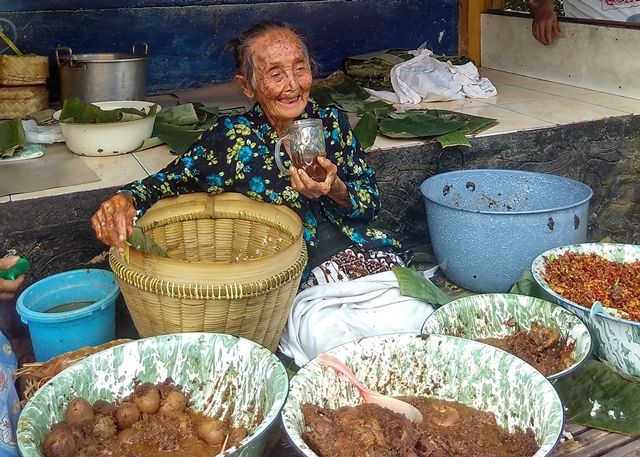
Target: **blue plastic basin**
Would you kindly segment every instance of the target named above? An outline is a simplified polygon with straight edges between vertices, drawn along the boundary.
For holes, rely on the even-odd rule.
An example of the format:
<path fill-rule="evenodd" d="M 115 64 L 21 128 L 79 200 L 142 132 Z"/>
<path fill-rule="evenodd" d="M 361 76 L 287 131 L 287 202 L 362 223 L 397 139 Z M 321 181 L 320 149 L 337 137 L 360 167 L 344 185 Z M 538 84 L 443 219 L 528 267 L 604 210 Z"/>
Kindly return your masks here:
<path fill-rule="evenodd" d="M 592 193 L 590 187 L 575 180 L 548 174 L 511 170 L 474 169 L 444 173 L 431 177 L 422 183 L 421 191 L 425 198 L 428 230 L 436 258 L 447 278 L 465 288 L 479 292 L 506 292 L 538 254 L 555 247 L 586 242 L 588 206 Z"/>
<path fill-rule="evenodd" d="M 36 361 L 45 361 L 57 355 L 86 346 L 99 345 L 115 339 L 115 303 L 120 291 L 112 271 L 97 269 L 85 269 L 65 272 L 50 276 L 31 285 L 17 299 L 17 311 L 24 323 L 28 325 Z M 63 312 L 47 313 L 46 311 L 61 305 L 84 302 L 88 304 L 77 309 Z"/>

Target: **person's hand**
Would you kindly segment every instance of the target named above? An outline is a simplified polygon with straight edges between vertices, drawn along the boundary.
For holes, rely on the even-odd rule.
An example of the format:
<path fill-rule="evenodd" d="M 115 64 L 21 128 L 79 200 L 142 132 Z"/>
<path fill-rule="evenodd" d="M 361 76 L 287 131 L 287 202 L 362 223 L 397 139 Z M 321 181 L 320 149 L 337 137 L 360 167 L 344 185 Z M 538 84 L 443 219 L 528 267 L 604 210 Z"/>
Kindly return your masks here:
<path fill-rule="evenodd" d="M 24 280 L 24 275 L 22 275 L 14 280 L 6 280 L 0 279 L 0 300 L 9 300 L 13 299 L 17 291 L 23 282 Z M 18 256 L 8 256 L 0 259 L 0 270 L 8 269 L 15 265 L 19 258 Z"/>
<path fill-rule="evenodd" d="M 291 185 L 292 189 L 309 198 L 315 199 L 325 195 L 344 207 L 348 208 L 351 204 L 346 184 L 337 176 L 337 167 L 328 159 L 324 157 L 318 157 L 318 163 L 326 170 L 326 176 L 324 181 L 318 182 L 314 180 L 302 169 L 298 169 L 292 166 L 290 169 Z"/>
<path fill-rule="evenodd" d="M 326 176 L 324 181 L 320 182 L 314 180 L 302 169 L 291 167 L 289 168 L 292 189 L 300 193 L 308 198 L 315 199 L 330 193 L 336 179 L 340 180 L 337 176 L 337 167 L 327 158 L 319 156 L 317 159 L 319 164 L 326 170 Z"/>
<path fill-rule="evenodd" d="M 548 46 L 552 44 L 554 36 L 557 37 L 563 37 L 564 35 L 560 29 L 559 23 L 554 8 L 554 2 L 542 1 L 532 5 L 531 9 L 533 16 L 532 33 L 536 40 L 543 44 Z"/>
<path fill-rule="evenodd" d="M 97 238 L 105 244 L 117 248 L 120 252 L 124 251 L 125 244 L 124 243 L 127 238 L 133 232 L 133 218 L 136 214 L 136 210 L 133 204 L 133 199 L 129 193 L 123 192 L 115 195 L 102 203 L 91 219 L 92 226 Z"/>

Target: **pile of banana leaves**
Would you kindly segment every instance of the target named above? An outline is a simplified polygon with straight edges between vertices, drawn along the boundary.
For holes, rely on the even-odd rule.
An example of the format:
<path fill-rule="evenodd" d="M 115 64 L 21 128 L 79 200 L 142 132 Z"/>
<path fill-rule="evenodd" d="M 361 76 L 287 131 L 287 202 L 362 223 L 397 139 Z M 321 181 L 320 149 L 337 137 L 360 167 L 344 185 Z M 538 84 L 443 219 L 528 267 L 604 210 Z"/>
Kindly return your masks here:
<path fill-rule="evenodd" d="M 391 69 L 396 65 L 414 58 L 406 49 L 387 49 L 346 58 L 343 65 L 345 73 L 356 81 L 361 86 L 376 90 L 386 90 L 393 91 L 390 76 Z M 434 58 L 443 61 L 449 61 L 455 65 L 465 64 L 471 60 L 464 56 L 441 56 L 433 55 Z"/>
<path fill-rule="evenodd" d="M 121 108 L 110 110 L 104 110 L 96 105 L 84 102 L 76 98 L 69 98 L 64 101 L 62 110 L 59 118 L 60 122 L 79 124 L 97 124 L 102 123 L 125 122 L 136 120 L 155 115 L 158 107 L 157 105 L 151 105 L 148 111 L 132 108 Z"/>
<path fill-rule="evenodd" d="M 476 116 L 444 110 L 414 109 L 400 112 L 391 104 L 381 101 L 366 101 L 371 96 L 356 81 L 344 73 L 338 72 L 313 86 L 311 95 L 321 106 L 333 105 L 345 111 L 355 113 L 361 118 L 353 131 L 365 150 L 374 144 L 377 133 L 393 138 L 435 138 L 443 147 L 458 146 L 471 146 L 466 135 L 478 133 L 497 124 L 495 119 Z"/>
<path fill-rule="evenodd" d="M 11 158 L 25 146 L 25 133 L 20 118 L 11 120 L 0 122 L 0 159 L 4 159 Z"/>
<path fill-rule="evenodd" d="M 180 105 L 164 108 L 158 113 L 151 138 L 142 145 L 140 150 L 149 148 L 164 143 L 168 145 L 173 153 L 181 154 L 187 151 L 193 143 L 199 139 L 202 134 L 213 126 L 220 115 L 237 113 L 243 110 L 236 108 L 225 110 L 220 110 L 214 106 L 207 106 L 201 103 L 186 103 Z"/>

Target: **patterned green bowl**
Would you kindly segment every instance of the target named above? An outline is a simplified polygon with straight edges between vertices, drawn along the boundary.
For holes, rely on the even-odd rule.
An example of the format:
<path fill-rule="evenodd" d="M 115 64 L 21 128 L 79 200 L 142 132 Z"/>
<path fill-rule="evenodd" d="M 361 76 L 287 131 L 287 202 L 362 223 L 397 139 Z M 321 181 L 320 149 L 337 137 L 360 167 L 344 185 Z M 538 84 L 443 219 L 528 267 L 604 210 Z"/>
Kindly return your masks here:
<path fill-rule="evenodd" d="M 514 333 L 516 327 L 508 324 L 516 323 L 522 329 L 529 330 L 532 321 L 558 330 L 562 336 L 567 338 L 567 344 L 575 343 L 572 353 L 574 363 L 567 369 L 546 377 L 551 381 L 567 375 L 577 369 L 587 361 L 592 351 L 592 341 L 589 331 L 583 322 L 572 313 L 557 305 L 544 300 L 523 295 L 497 293 L 474 295 L 457 299 L 438 309 L 428 317 L 423 326 L 422 332 L 458 336 L 474 340 L 493 337 L 498 338 Z"/>
<path fill-rule="evenodd" d="M 590 330 L 594 340 L 594 353 L 606 364 L 624 377 L 640 383 L 640 322 L 632 321 L 598 313 L 592 316 L 590 309 L 575 303 L 554 292 L 543 277 L 545 266 L 545 258 L 553 255 L 557 256 L 567 252 L 584 253 L 595 253 L 607 259 L 619 262 L 631 262 L 640 261 L 640 245 L 606 243 L 584 243 L 586 244 L 569 245 L 549 250 L 541 254 L 534 260 L 531 268 L 533 277 L 536 282 L 543 290 L 547 298 L 576 314 L 582 319 Z"/>
<path fill-rule="evenodd" d="M 545 377 L 532 367 L 513 355 L 493 347 L 475 341 L 452 336 L 404 333 L 365 338 L 336 347 L 328 352 L 343 360 L 368 387 L 388 395 L 427 395 L 441 399 L 457 401 L 480 410 L 494 413 L 499 424 L 513 430 L 516 425 L 522 428 L 532 427 L 540 447 L 534 457 L 548 457 L 559 441 L 564 427 L 564 416 L 562 404 L 554 388 Z M 282 413 L 283 425 L 288 438 L 301 456 L 316 456 L 300 435 L 307 430 L 300 405 L 307 403 L 333 408 L 362 403 L 360 396 L 350 383 L 335 375 L 333 370 L 322 367 L 314 359 L 301 369 L 291 381 L 291 389 Z"/>
<path fill-rule="evenodd" d="M 212 333 L 181 333 L 142 339 L 104 350 L 73 365 L 56 376 L 39 389 L 26 405 L 18 421 L 17 432 L 18 447 L 23 457 L 42 457 L 41 444 L 46 437 L 52 424 L 63 420 L 66 407 L 73 398 L 80 396 L 91 402 L 101 399 L 107 401 L 120 400 L 132 391 L 135 380 L 146 382 L 161 382 L 169 377 L 192 393 L 192 403 L 195 410 L 213 416 L 234 408 L 233 416 L 235 424 L 246 427 L 249 433 L 239 446 L 228 450 L 225 456 L 260 457 L 262 453 L 268 433 L 277 420 L 287 397 L 288 381 L 286 370 L 275 356 L 265 348 L 249 340 L 229 335 Z M 232 405 L 224 400 L 229 397 L 233 399 Z M 263 420 L 257 419 L 263 414 Z"/>

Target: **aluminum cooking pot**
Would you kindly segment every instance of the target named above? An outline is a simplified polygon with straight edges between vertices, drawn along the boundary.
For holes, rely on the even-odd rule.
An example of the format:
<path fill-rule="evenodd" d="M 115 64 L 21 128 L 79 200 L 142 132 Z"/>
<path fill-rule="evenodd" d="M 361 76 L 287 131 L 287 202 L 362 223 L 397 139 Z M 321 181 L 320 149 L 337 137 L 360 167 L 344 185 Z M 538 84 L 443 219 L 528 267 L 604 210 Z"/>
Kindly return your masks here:
<path fill-rule="evenodd" d="M 148 57 L 148 45 L 142 42 L 133 43 L 132 53 L 112 53 L 74 54 L 70 48 L 65 46 L 58 46 L 55 50 L 56 58 L 60 71 L 60 89 L 62 101 L 70 97 L 75 97 L 87 102 L 94 102 L 116 100 L 144 100 L 146 95 L 146 61 Z"/>

